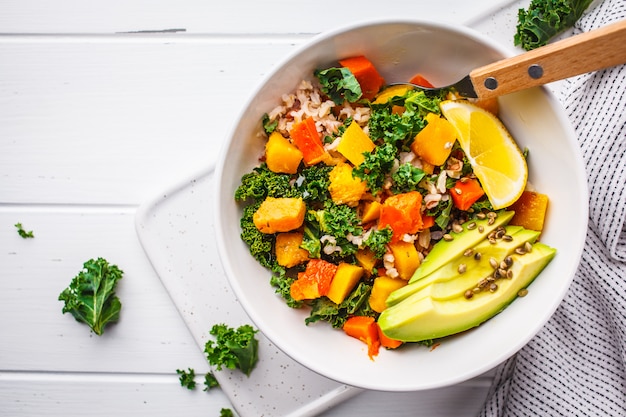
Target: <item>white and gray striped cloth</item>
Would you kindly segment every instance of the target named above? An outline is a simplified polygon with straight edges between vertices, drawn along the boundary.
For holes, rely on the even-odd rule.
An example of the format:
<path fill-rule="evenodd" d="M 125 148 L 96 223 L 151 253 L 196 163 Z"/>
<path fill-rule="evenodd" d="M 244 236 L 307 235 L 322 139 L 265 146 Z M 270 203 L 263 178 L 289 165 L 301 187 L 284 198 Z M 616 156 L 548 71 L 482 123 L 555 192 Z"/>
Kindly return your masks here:
<path fill-rule="evenodd" d="M 555 314 L 538 334 L 520 352 L 497 368 L 495 378 L 480 417 L 538 416 L 626 416 L 626 163 L 626 65 L 617 67 L 565 80 L 559 97 L 577 133 L 586 166 L 590 191 L 589 229 L 582 260 L 570 290 Z M 626 0 L 605 0 L 577 23 L 575 31 L 587 31 L 626 18 Z"/>

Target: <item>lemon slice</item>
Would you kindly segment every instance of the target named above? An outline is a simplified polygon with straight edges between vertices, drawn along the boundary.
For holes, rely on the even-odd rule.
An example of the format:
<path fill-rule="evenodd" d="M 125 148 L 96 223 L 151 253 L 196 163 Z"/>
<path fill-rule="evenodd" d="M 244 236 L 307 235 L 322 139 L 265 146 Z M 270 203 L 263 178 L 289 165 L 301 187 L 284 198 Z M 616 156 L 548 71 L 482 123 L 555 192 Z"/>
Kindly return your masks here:
<path fill-rule="evenodd" d="M 506 128 L 496 116 L 480 107 L 466 101 L 458 101 L 448 100 L 440 103 L 440 108 L 443 115 L 456 128 L 458 135 L 458 140 L 494 209 L 501 209 L 509 206 L 517 200 L 525 189 L 528 176 L 528 170 L 525 158 L 514 140 Z"/>

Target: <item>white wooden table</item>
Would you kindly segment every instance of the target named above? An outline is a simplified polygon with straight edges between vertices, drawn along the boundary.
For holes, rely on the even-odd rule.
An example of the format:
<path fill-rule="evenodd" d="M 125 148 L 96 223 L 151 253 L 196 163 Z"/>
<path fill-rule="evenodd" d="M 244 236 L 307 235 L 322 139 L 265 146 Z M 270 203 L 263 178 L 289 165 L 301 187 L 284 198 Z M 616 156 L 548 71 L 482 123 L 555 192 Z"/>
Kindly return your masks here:
<path fill-rule="evenodd" d="M 134 226 L 137 207 L 168 184 L 210 164 L 247 94 L 277 61 L 316 33 L 354 21 L 383 16 L 412 16 L 467 24 L 494 36 L 511 50 L 517 9 L 530 1 L 458 0 L 377 2 L 366 0 L 327 1 L 251 0 L 208 1 L 150 0 L 0 0 L 0 416 L 218 416 L 220 409 L 232 407 L 223 390 L 202 391 L 201 376 L 210 368 L 140 245 Z M 56 299 L 89 258 L 104 257 L 126 272 L 117 292 L 123 304 L 121 321 L 99 337 L 61 311 L 62 303 Z M 490 380 L 484 376 L 464 385 L 420 394 L 417 409 L 407 395 L 365 392 L 330 410 L 324 415 L 401 416 L 412 410 L 412 415 L 445 416 L 472 415 L 479 409 Z M 200 388 L 190 392 L 180 386 L 175 369 L 195 368 Z M 36 238 L 22 240 L 13 225 L 20 221 Z"/>

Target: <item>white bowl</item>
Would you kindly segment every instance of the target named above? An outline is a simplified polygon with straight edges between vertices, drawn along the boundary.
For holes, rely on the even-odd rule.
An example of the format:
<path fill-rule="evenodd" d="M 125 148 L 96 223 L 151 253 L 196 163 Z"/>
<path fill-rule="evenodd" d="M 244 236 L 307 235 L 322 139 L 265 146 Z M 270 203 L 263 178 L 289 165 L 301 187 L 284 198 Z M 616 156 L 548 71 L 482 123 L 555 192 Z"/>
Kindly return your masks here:
<path fill-rule="evenodd" d="M 367 357 L 365 344 L 323 323 L 304 325 L 309 310 L 290 309 L 269 284 L 270 273 L 258 264 L 240 238 L 239 222 L 242 210 L 233 197 L 242 176 L 256 166 L 265 144 L 256 135 L 261 128 L 261 116 L 280 103 L 281 94 L 294 90 L 301 79 L 311 79 L 314 69 L 331 66 L 340 58 L 363 54 L 373 61 L 387 82 L 405 81 L 418 71 L 436 85 L 444 85 L 460 78 L 474 68 L 510 55 L 492 40 L 464 27 L 408 19 L 369 22 L 346 27 L 317 36 L 278 65 L 249 97 L 221 153 L 216 171 L 217 197 L 216 223 L 218 244 L 224 268 L 234 292 L 255 325 L 279 348 L 299 363 L 324 376 L 352 386 L 385 391 L 404 391 L 430 389 L 458 383 L 486 372 L 514 354 L 534 336 L 551 316 L 565 295 L 579 263 L 587 228 L 587 191 L 586 176 L 574 132 L 560 105 L 545 87 L 500 97 L 500 116 L 520 145 L 529 149 L 529 181 L 541 192 L 550 196 L 547 224 L 540 240 L 557 249 L 557 255 L 530 287 L 528 296 L 518 299 L 500 314 L 475 329 L 447 339 L 433 350 L 417 345 L 389 351 L 382 349 L 373 362 Z"/>

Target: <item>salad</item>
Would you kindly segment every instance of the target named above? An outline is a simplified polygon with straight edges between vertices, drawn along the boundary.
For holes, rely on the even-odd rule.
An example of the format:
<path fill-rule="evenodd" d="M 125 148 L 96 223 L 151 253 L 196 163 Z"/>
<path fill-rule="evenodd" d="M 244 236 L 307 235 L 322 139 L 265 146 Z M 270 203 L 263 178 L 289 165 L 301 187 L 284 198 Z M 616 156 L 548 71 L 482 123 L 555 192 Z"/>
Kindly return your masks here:
<path fill-rule="evenodd" d="M 389 337 L 377 322 L 388 306 L 387 300 L 393 292 L 410 285 L 413 276 L 437 244 L 448 240 L 466 224 L 481 219 L 488 221 L 513 206 L 495 208 L 474 170 L 474 165 L 459 142 L 457 128 L 441 114 L 442 104 L 455 99 L 453 90 L 429 95 L 422 90 L 403 85 L 388 86 L 373 64 L 363 55 L 340 60 L 337 66 L 317 70 L 292 91 L 282 96 L 280 105 L 263 115 L 261 136 L 265 143 L 265 152 L 259 156 L 259 165 L 243 176 L 234 196 L 242 205 L 241 236 L 253 257 L 271 272 L 270 283 L 289 307 L 311 309 L 305 323 L 325 322 L 367 343 L 370 357 L 376 356 L 380 346 L 391 349 L 401 346 L 407 341 Z M 517 224 L 531 221 L 540 231 L 545 213 L 545 196 L 524 190 L 525 180 L 515 200 Z M 471 104 L 493 115 L 497 114 L 497 101 Z M 423 76 L 417 75 L 409 81 L 422 86 L 432 86 Z M 413 341 L 429 346 L 436 342 L 434 337 Z M 467 300 L 474 295 L 466 292 L 464 296 Z"/>

